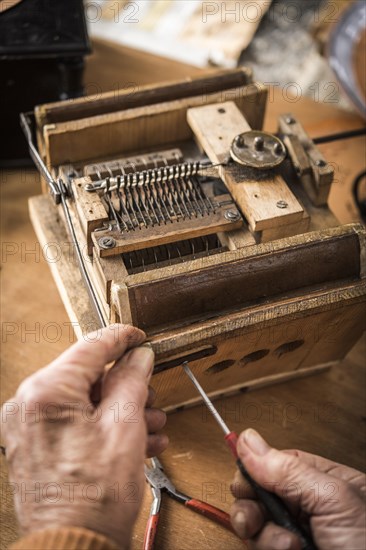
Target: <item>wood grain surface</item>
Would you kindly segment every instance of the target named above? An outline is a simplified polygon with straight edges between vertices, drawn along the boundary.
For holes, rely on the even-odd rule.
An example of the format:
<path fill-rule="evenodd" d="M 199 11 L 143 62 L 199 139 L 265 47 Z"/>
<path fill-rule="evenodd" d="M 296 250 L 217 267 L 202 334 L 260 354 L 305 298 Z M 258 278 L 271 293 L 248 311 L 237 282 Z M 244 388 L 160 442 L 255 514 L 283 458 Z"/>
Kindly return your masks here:
<path fill-rule="evenodd" d="M 51 251 L 39 247 L 29 219 L 27 198 L 40 193 L 39 177 L 34 170 L 15 170 L 1 173 L 2 275 L 2 338 L 1 401 L 11 398 L 20 382 L 53 359 L 75 340 L 70 322 L 58 293 L 46 261 Z M 366 348 L 364 338 L 341 363 L 328 371 L 315 376 L 268 387 L 218 401 L 218 408 L 232 428 L 239 432 L 249 426 L 256 428 L 274 445 L 280 448 L 298 447 L 360 469 L 365 469 L 364 437 L 365 423 L 365 360 Z M 232 459 L 222 440 L 222 436 L 215 422 L 201 406 L 170 415 L 166 430 L 172 442 L 161 458 L 167 472 L 179 489 L 228 511 L 231 503 L 230 485 L 235 469 Z M 132 82 L 142 83 L 180 78 L 190 74 L 197 74 L 197 70 L 155 58 L 149 58 L 138 52 L 98 43 L 89 61 L 86 76 L 87 84 L 96 83 L 106 92 L 116 82 Z M 157 548 L 165 550 L 217 549 L 233 550 L 244 547 L 233 535 L 171 500 L 164 499 L 157 539 Z M 349 141 L 323 145 L 321 150 L 336 169 L 336 180 L 331 193 L 330 204 L 342 222 L 357 221 L 357 215 L 350 193 L 350 186 L 354 177 L 363 167 L 364 138 L 356 138 Z M 276 130 L 278 113 L 291 111 L 302 120 L 307 131 L 313 136 L 359 127 L 362 123 L 356 115 L 339 111 L 332 106 L 314 103 L 305 99 L 288 105 L 279 94 L 269 104 L 265 129 Z M 1 549 L 5 549 L 18 535 L 9 492 L 6 488 L 6 462 L 1 456 L 2 489 Z M 152 495 L 146 490 L 144 503 L 134 531 L 132 549 L 141 548 Z M 70 242 L 61 243 L 63 254 L 72 253 Z"/>

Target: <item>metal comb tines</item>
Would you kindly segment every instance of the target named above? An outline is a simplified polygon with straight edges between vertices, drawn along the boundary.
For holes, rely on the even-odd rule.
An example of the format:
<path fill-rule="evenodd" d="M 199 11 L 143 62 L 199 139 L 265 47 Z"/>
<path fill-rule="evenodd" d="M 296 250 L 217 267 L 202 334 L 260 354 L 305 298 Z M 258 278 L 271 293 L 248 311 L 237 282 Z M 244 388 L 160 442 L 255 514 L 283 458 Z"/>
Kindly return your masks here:
<path fill-rule="evenodd" d="M 130 173 L 124 173 L 121 175 L 115 175 L 108 178 L 104 178 L 86 185 L 85 190 L 89 192 L 94 192 L 104 190 L 108 187 L 108 190 L 111 191 L 127 187 L 141 187 L 150 183 L 172 181 L 176 179 L 189 177 L 199 174 L 200 171 L 204 171 L 208 176 L 207 170 L 215 167 L 215 165 L 202 163 L 197 161 L 192 162 L 187 162 L 147 169 Z M 217 176 L 216 172 L 214 175 Z"/>
<path fill-rule="evenodd" d="M 138 273 L 167 266 L 185 262 L 200 257 L 208 256 L 222 252 L 226 250 L 221 243 L 216 235 L 206 235 L 187 240 L 175 242 L 136 251 L 127 252 L 122 255 L 125 264 L 130 274 Z"/>
<path fill-rule="evenodd" d="M 120 175 L 116 176 L 116 187 L 111 182 L 112 176 L 106 178 L 101 197 L 105 204 L 110 220 L 120 232 L 133 231 L 137 229 L 170 224 L 176 222 L 207 216 L 216 213 L 216 206 L 206 194 L 199 179 L 196 175 L 201 165 L 197 162 L 183 165 L 169 165 L 156 169 L 148 169 L 141 172 L 126 173 L 122 167 Z"/>

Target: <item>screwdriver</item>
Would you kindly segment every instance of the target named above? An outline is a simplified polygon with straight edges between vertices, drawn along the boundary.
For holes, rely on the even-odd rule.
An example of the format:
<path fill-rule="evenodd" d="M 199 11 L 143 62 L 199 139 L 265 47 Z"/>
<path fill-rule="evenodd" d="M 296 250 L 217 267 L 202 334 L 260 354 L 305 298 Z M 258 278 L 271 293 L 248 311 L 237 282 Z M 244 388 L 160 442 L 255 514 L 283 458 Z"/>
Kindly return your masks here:
<path fill-rule="evenodd" d="M 185 372 L 191 380 L 202 397 L 205 403 L 225 434 L 225 440 L 233 455 L 235 457 L 238 468 L 242 475 L 254 490 L 258 498 L 264 506 L 274 522 L 278 525 L 297 535 L 301 542 L 302 546 L 302 550 L 317 550 L 316 547 L 309 534 L 292 518 L 284 502 L 276 495 L 268 491 L 262 487 L 250 476 L 242 462 L 238 456 L 237 449 L 237 443 L 238 437 L 236 433 L 230 430 L 217 410 L 193 374 L 188 365 L 188 362 L 184 362 L 182 366 Z"/>

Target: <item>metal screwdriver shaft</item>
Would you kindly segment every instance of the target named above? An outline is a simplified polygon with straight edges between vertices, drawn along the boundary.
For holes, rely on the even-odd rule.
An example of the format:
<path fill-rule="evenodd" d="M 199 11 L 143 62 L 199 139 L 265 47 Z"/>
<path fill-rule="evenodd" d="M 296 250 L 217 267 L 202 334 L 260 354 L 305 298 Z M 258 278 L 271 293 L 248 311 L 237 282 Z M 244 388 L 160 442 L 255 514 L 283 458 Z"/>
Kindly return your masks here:
<path fill-rule="evenodd" d="M 226 435 L 230 435 L 230 430 L 218 412 L 197 380 L 188 366 L 187 362 L 182 364 L 183 368 L 188 376 L 196 387 L 206 404 L 208 408 Z"/>
<path fill-rule="evenodd" d="M 304 531 L 302 527 L 291 516 L 287 508 L 280 498 L 275 494 L 268 491 L 258 484 L 250 475 L 247 471 L 244 465 L 238 456 L 237 449 L 237 443 L 238 437 L 236 433 L 230 430 L 217 410 L 193 374 L 188 365 L 188 362 L 184 362 L 182 366 L 186 374 L 191 380 L 199 392 L 208 408 L 224 432 L 225 434 L 225 440 L 236 460 L 237 465 L 241 473 L 255 491 L 259 500 L 264 504 L 272 519 L 276 524 L 288 530 L 298 536 L 302 545 L 302 550 L 317 550 L 315 545 L 311 538 L 311 535 Z"/>

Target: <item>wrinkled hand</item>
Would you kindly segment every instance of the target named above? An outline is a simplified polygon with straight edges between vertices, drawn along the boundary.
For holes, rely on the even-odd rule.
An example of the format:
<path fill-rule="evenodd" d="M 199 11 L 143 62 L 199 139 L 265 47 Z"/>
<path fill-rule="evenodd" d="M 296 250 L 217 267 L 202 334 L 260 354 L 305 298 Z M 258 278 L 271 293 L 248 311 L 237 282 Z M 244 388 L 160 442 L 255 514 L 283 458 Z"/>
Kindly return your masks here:
<path fill-rule="evenodd" d="M 143 467 L 145 455 L 154 456 L 163 451 L 169 443 L 166 436 L 154 433 L 163 427 L 166 421 L 165 412 L 151 408 L 154 398 L 153 390 L 148 387 L 155 357 L 150 347 L 141 347 L 146 335 L 136 328 L 120 325 L 113 325 L 101 331 L 89 335 L 66 351 L 52 363 L 24 381 L 13 398 L 5 404 L 2 410 L 3 433 L 17 515 L 23 534 L 46 528 L 69 526 L 90 528 L 111 538 L 122 548 L 128 548 L 134 523 L 136 519 L 145 486 Z M 107 371 L 105 366 L 113 362 L 114 366 Z"/>
<path fill-rule="evenodd" d="M 237 448 L 239 456 L 253 478 L 261 485 L 279 495 L 286 503 L 293 514 L 305 526 L 311 529 L 314 541 L 319 550 L 364 550 L 366 546 L 365 523 L 365 475 L 358 471 L 312 454 L 296 450 L 280 451 L 270 447 L 256 431 L 249 429 L 240 435 Z M 231 519 L 235 530 L 241 538 L 249 539 L 250 548 L 257 550 L 301 550 L 301 544 L 296 536 L 270 522 L 262 506 L 256 499 L 253 491 L 237 471 L 232 490 L 236 500 L 231 511 Z"/>

